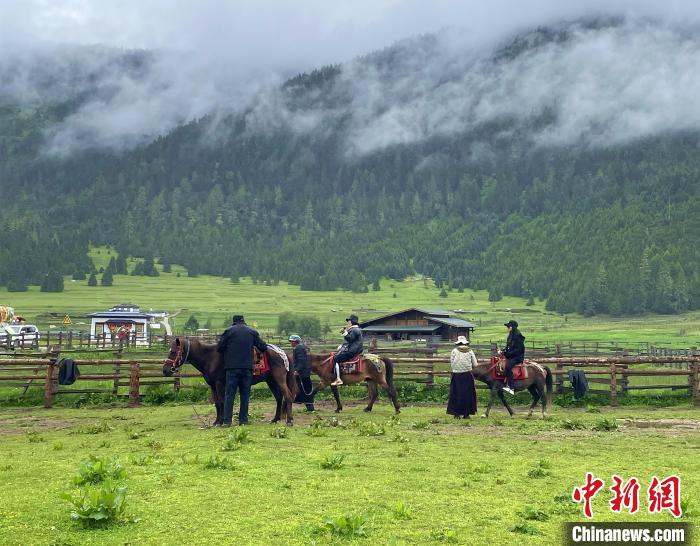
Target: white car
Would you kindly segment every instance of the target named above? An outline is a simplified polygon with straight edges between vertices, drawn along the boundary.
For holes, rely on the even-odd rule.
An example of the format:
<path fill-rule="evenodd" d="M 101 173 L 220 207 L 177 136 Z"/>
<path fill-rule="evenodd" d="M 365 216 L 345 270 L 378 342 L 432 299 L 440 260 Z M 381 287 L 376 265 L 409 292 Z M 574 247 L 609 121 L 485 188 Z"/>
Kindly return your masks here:
<path fill-rule="evenodd" d="M 6 325 L 0 329 L 0 346 L 12 349 L 21 347 L 38 348 L 39 345 L 40 335 L 38 328 L 34 325 L 20 324 L 22 325 Z"/>

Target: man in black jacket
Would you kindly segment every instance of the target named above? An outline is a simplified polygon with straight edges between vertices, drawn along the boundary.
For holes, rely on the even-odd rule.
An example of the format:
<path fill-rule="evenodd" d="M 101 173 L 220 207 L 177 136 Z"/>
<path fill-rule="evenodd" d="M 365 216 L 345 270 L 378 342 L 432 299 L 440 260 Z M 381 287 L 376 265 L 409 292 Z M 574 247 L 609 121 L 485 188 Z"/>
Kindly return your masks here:
<path fill-rule="evenodd" d="M 295 334 L 288 337 L 293 349 L 293 355 L 294 369 L 298 385 L 298 393 L 295 399 L 295 403 L 304 403 L 308 412 L 312 412 L 315 410 L 314 405 L 313 385 L 311 379 L 311 369 L 309 364 L 307 347 L 303 344 L 300 336 Z"/>
<path fill-rule="evenodd" d="M 508 328 L 509 335 L 507 339 L 506 346 L 503 350 L 503 353 L 506 358 L 506 385 L 503 390 L 510 394 L 514 394 L 513 367 L 518 364 L 524 362 L 525 350 L 525 338 L 518 329 L 518 324 L 516 320 L 511 320 L 503 325 Z"/>
<path fill-rule="evenodd" d="M 356 315 L 352 314 L 346 319 L 346 328 L 343 334 L 344 338 L 344 342 L 337 353 L 333 356 L 333 364 L 335 369 L 336 379 L 330 384 L 335 386 L 344 384 L 340 377 L 339 363 L 346 362 L 351 360 L 363 351 L 363 341 L 362 332 L 359 326 L 359 320 Z"/>
<path fill-rule="evenodd" d="M 239 425 L 248 424 L 248 415 L 249 399 L 252 382 L 253 354 L 253 347 L 257 347 L 262 352 L 267 352 L 267 345 L 260 337 L 257 331 L 247 326 L 242 315 L 233 315 L 232 326 L 227 329 L 221 337 L 217 349 L 223 356 L 226 379 L 223 422 L 223 426 L 230 427 L 232 422 L 233 404 L 237 390 L 240 390 Z"/>

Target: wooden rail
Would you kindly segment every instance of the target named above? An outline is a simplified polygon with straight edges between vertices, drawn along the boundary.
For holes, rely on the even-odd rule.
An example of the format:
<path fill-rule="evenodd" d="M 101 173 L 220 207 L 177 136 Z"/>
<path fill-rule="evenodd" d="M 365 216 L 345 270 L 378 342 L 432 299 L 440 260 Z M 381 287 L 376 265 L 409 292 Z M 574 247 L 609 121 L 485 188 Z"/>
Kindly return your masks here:
<path fill-rule="evenodd" d="M 44 407 L 51 407 L 56 394 L 72 393 L 107 392 L 117 395 L 121 387 L 128 387 L 129 406 L 138 406 L 142 386 L 168 384 L 178 391 L 182 386 L 181 379 L 202 377 L 198 372 L 182 373 L 168 379 L 162 375 L 163 356 L 155 358 L 130 357 L 129 353 L 115 352 L 116 358 L 72 359 L 79 366 L 84 368 L 78 382 L 112 381 L 112 389 L 97 388 L 91 389 L 60 389 L 58 383 L 58 363 L 62 353 L 54 351 L 49 353 L 28 353 L 24 356 L 0 354 L 0 387 L 22 387 L 25 393 L 30 386 L 44 388 Z M 700 407 L 700 355 L 694 354 L 689 356 L 620 356 L 612 357 L 590 356 L 568 357 L 564 356 L 540 358 L 536 361 L 549 366 L 555 379 L 555 394 L 565 393 L 564 381 L 571 368 L 584 370 L 593 393 L 607 393 L 612 406 L 619 404 L 619 395 L 634 390 L 668 389 L 672 391 L 688 389 L 694 407 Z M 432 356 L 408 356 L 388 354 L 396 365 L 394 375 L 397 381 L 409 381 L 424 384 L 427 389 L 433 388 L 437 377 L 449 377 L 448 358 Z M 632 377 L 687 377 L 687 384 L 663 384 L 641 385 L 629 384 Z M 634 369 L 635 365 L 657 365 L 653 368 Z M 90 367 L 111 368 L 103 372 L 86 369 Z M 478 359 L 488 363 L 489 359 Z"/>

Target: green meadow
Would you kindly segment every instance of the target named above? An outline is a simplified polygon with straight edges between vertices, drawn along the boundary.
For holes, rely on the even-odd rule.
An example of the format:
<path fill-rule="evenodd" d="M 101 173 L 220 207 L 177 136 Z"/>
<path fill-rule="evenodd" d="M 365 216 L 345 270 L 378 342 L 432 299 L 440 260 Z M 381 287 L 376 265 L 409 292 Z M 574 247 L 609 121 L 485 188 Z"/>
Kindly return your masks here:
<path fill-rule="evenodd" d="M 3 485 L 3 501 L 0 505 L 0 543 L 11 545 L 42 544 L 288 544 L 292 545 L 335 544 L 561 544 L 563 521 L 584 521 L 580 506 L 571 501 L 572 488 L 582 484 L 588 471 L 607 482 L 593 502 L 594 521 L 673 521 L 671 514 L 647 514 L 646 491 L 652 476 L 680 475 L 682 481 L 683 521 L 696 523 L 700 517 L 700 422 L 696 411 L 678 408 L 554 409 L 546 420 L 526 420 L 521 416 L 510 419 L 501 408 L 488 419 L 455 420 L 444 414 L 444 406 L 407 406 L 397 420 L 383 398 L 371 414 L 362 413 L 361 406 L 352 403 L 337 417 L 326 402 L 316 416 L 298 415 L 295 428 L 282 428 L 267 423 L 272 411 L 271 402 L 254 402 L 251 426 L 242 434 L 235 429 L 203 428 L 201 419 L 211 417 L 208 405 L 86 409 L 1 409 L 0 414 L 0 479 Z M 122 467 L 116 482 L 127 486 L 123 521 L 87 526 L 70 518 L 71 505 L 60 496 L 87 487 L 74 484 L 80 464 L 91 455 Z M 635 515 L 609 512 L 611 475 L 638 478 L 641 484 L 640 511 Z M 640 454 L 630 458 L 630 448 Z"/>
<path fill-rule="evenodd" d="M 140 305 L 142 309 L 164 309 L 177 315 L 174 320 L 176 329 L 181 329 L 189 315 L 195 315 L 201 326 L 209 323 L 215 331 L 223 329 L 234 312 L 244 313 L 248 321 L 267 334 L 275 332 L 279 313 L 290 312 L 318 317 L 333 333 L 342 325 L 348 313 L 355 312 L 363 320 L 411 307 L 429 307 L 460 311 L 459 316 L 476 323 L 475 337 L 476 342 L 503 341 L 505 331 L 502 324 L 510 318 L 516 318 L 529 341 L 556 342 L 630 342 L 679 347 L 700 346 L 700 312 L 669 316 L 653 315 L 638 317 L 584 317 L 576 315 L 565 316 L 546 311 L 543 300 L 528 306 L 523 298 L 505 297 L 499 302 L 489 302 L 487 292 L 465 289 L 463 293 L 453 290 L 444 298 L 431 281 L 417 280 L 396 281 L 383 279 L 380 290 L 358 293 L 344 291 L 308 292 L 282 282 L 275 286 L 254 283 L 247 277 L 235 285 L 225 278 L 207 276 L 189 277 L 183 268 L 173 264 L 172 272 L 153 277 L 115 275 L 113 287 L 89 287 L 86 281 L 74 281 L 65 277 L 65 290 L 61 293 L 43 293 L 34 285 L 27 292 L 9 293 L 0 288 L 0 304 L 13 306 L 17 312 L 42 328 L 66 329 L 61 322 L 64 314 L 71 315 L 73 331 L 88 330 L 87 313 L 104 310 L 118 303 L 126 302 Z M 98 269 L 106 266 L 112 254 L 107 248 L 95 248 L 90 254 Z"/>

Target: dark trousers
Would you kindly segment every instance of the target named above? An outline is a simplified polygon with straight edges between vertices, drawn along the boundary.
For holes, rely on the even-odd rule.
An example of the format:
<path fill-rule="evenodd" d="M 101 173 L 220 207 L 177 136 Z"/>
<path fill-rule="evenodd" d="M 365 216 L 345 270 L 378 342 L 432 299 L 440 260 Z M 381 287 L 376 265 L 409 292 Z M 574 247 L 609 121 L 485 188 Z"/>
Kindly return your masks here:
<path fill-rule="evenodd" d="M 295 399 L 295 403 L 304 403 L 308 411 L 314 411 L 314 406 L 313 385 L 310 376 L 299 376 L 296 378 L 298 386 L 298 393 Z"/>
<path fill-rule="evenodd" d="M 333 365 L 349 361 L 356 357 L 358 353 L 351 353 L 347 351 L 340 351 L 334 355 L 332 363 Z"/>
<path fill-rule="evenodd" d="M 506 383 L 510 388 L 514 389 L 513 368 L 514 366 L 519 364 L 524 361 L 521 359 L 516 358 L 512 359 L 507 359 L 505 368 L 506 378 Z"/>
<path fill-rule="evenodd" d="M 240 390 L 239 420 L 239 424 L 246 424 L 248 421 L 248 413 L 250 392 L 252 383 L 252 370 L 248 369 L 227 369 L 226 374 L 225 393 L 223 423 L 228 424 L 232 423 L 233 405 L 237 390 Z"/>

